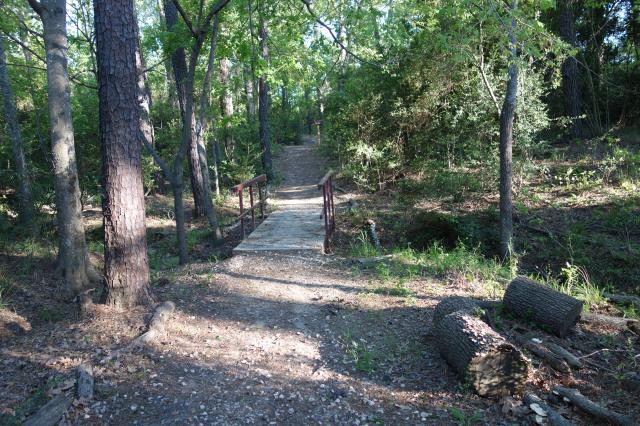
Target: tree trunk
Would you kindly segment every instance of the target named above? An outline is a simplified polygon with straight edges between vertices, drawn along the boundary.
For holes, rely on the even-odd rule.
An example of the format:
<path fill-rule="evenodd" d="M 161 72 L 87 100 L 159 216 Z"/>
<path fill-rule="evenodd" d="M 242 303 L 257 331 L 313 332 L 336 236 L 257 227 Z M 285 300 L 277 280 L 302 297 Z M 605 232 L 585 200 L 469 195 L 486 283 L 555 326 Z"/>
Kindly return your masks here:
<path fill-rule="evenodd" d="M 193 78 L 189 76 L 187 65 L 185 49 L 179 46 L 171 55 L 181 113 L 182 131 L 181 136 L 187 144 L 188 149 L 187 153 L 191 186 L 195 204 L 194 217 L 202 216 L 205 212 L 205 208 L 203 180 L 199 159 L 197 143 L 195 136 L 195 117 L 193 109 Z M 177 22 L 177 18 L 178 12 L 172 0 L 164 0 L 165 17 L 168 31 L 172 31 Z M 190 112 L 187 110 L 189 101 L 187 97 L 191 98 Z M 189 94 L 189 88 L 191 88 L 191 94 Z"/>
<path fill-rule="evenodd" d="M 9 134 L 12 144 L 12 149 L 17 177 L 19 208 L 19 218 L 23 225 L 28 229 L 31 234 L 37 234 L 37 224 L 35 221 L 36 211 L 32 196 L 30 179 L 28 174 L 23 145 L 20 126 L 18 119 L 15 100 L 8 75 L 4 44 L 4 36 L 0 33 L 0 92 L 4 102 L 4 112 Z"/>
<path fill-rule="evenodd" d="M 515 315 L 528 321 L 532 321 L 547 328 L 560 337 L 564 337 L 579 319 L 582 308 L 582 302 L 570 296 L 564 294 L 524 277 L 516 277 L 507 287 L 503 300 L 504 307 Z"/>
<path fill-rule="evenodd" d="M 216 13 L 211 33 L 211 43 L 207 67 L 200 97 L 198 126 L 196 130 L 196 136 L 200 166 L 203 179 L 204 203 L 205 213 L 209 224 L 214 234 L 214 240 L 218 241 L 222 239 L 223 235 L 220 227 L 212 200 L 208 161 L 206 151 L 205 135 L 208 124 L 208 112 L 210 105 L 211 82 L 215 60 L 215 55 L 219 30 L 219 17 Z M 217 164 L 214 164 L 216 194 L 219 195 L 219 190 L 218 171 Z M 195 61 L 197 56 L 197 52 L 192 55 L 191 61 Z"/>
<path fill-rule="evenodd" d="M 465 310 L 453 312 L 440 320 L 435 329 L 436 339 L 441 355 L 468 384 L 481 396 L 498 396 L 511 395 L 521 392 L 527 379 L 528 363 L 521 352 L 494 331 L 485 323 L 470 312 Z"/>
<path fill-rule="evenodd" d="M 67 54 L 68 44 L 66 26 L 66 0 L 48 0 L 44 1 L 29 0 L 30 5 L 39 15 L 43 23 L 47 68 L 48 100 L 52 153 L 52 160 L 55 184 L 57 217 L 59 240 L 59 251 L 58 255 L 59 269 L 66 284 L 64 291 L 68 297 L 73 297 L 85 287 L 89 280 L 89 261 L 85 237 L 76 160 L 69 88 L 69 78 L 67 68 Z"/>
<path fill-rule="evenodd" d="M 139 109 L 138 102 L 138 79 L 136 62 L 137 40 L 137 28 L 133 0 L 113 0 L 109 2 L 94 1 L 94 14 L 96 33 L 99 91 L 100 133 L 102 152 L 103 201 L 105 259 L 105 300 L 107 304 L 122 307 L 128 307 L 151 302 L 146 236 L 144 191 L 142 176 Z"/>
<path fill-rule="evenodd" d="M 231 61 L 227 58 L 221 58 L 220 63 L 220 82 L 222 86 L 223 92 L 220 99 L 222 116 L 224 125 L 224 145 L 227 158 L 232 159 L 235 148 L 235 142 L 232 130 L 232 119 L 234 111 L 232 92 L 230 85 Z"/>
<path fill-rule="evenodd" d="M 188 260 L 188 253 L 186 240 L 185 217 L 183 198 L 183 164 L 185 153 L 188 148 L 181 143 L 175 156 L 172 170 L 164 161 L 159 154 L 154 143 L 154 139 L 153 128 L 150 117 L 150 107 L 151 103 L 150 92 L 146 87 L 146 83 L 144 75 L 143 58 L 139 43 L 139 37 L 136 37 L 137 41 L 136 61 L 138 86 L 137 91 L 140 120 L 140 139 L 154 159 L 156 163 L 161 169 L 164 176 L 170 183 L 174 199 L 174 208 L 179 264 L 185 264 Z M 139 33 L 136 20 L 136 32 Z"/>
<path fill-rule="evenodd" d="M 513 125 L 516 105 L 518 82 L 517 48 L 515 32 L 517 20 L 513 17 L 509 28 L 510 58 L 507 87 L 500 117 L 500 142 L 499 146 L 500 154 L 500 254 L 503 259 L 507 259 L 514 250 L 513 241 L 512 190 L 512 157 L 513 135 Z M 513 0 L 510 10 L 515 11 L 517 7 L 517 0 Z"/>
<path fill-rule="evenodd" d="M 269 136 L 269 121 L 268 117 L 269 101 L 269 85 L 267 81 L 267 76 L 263 73 L 259 79 L 259 116 L 260 138 L 262 149 L 262 160 L 263 168 L 269 179 L 273 179 L 273 170 L 270 141 Z M 264 11 L 261 11 L 259 25 L 260 45 L 261 55 L 263 60 L 268 63 L 269 59 L 268 38 L 268 33 L 266 21 L 262 15 Z"/>
<path fill-rule="evenodd" d="M 244 90 L 245 92 L 246 104 L 247 120 L 250 121 L 252 120 L 255 114 L 254 84 L 253 79 L 253 75 L 250 68 L 246 66 L 243 67 Z"/>
<path fill-rule="evenodd" d="M 571 134 L 573 138 L 578 138 L 582 136 L 582 125 L 580 117 L 580 95 L 578 81 L 578 70 L 576 56 L 569 56 L 564 61 L 562 65 L 562 84 L 564 100 L 565 115 L 571 118 Z M 575 49 L 577 46 L 577 39 L 575 25 L 575 19 L 574 8 L 575 0 L 563 0 L 559 6 L 559 26 L 562 39 Z"/>

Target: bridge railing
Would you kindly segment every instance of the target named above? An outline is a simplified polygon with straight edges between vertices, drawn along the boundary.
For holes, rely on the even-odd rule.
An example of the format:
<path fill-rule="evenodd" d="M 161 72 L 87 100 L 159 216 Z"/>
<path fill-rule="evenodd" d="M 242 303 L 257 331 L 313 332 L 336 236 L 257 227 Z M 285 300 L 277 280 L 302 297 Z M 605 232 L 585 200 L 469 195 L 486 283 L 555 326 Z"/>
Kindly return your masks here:
<path fill-rule="evenodd" d="M 330 245 L 333 234 L 335 230 L 335 209 L 333 193 L 333 185 L 332 180 L 335 173 L 334 170 L 329 170 L 320 181 L 318 184 L 318 189 L 321 189 L 323 194 L 323 206 L 322 217 L 324 218 L 325 226 L 325 243 L 324 241 L 325 250 L 328 250 Z"/>
<path fill-rule="evenodd" d="M 239 184 L 231 188 L 231 192 L 238 195 L 239 203 L 239 209 L 240 213 L 238 218 L 242 232 L 243 238 L 246 236 L 245 221 L 249 214 L 251 215 L 252 226 L 252 230 L 256 228 L 255 221 L 255 209 L 259 207 L 262 220 L 265 215 L 265 208 L 268 197 L 266 190 L 267 176 L 263 174 Z M 244 208 L 244 190 L 248 188 L 250 205 L 248 209 Z M 257 188 L 259 202 L 254 204 L 254 187 Z"/>

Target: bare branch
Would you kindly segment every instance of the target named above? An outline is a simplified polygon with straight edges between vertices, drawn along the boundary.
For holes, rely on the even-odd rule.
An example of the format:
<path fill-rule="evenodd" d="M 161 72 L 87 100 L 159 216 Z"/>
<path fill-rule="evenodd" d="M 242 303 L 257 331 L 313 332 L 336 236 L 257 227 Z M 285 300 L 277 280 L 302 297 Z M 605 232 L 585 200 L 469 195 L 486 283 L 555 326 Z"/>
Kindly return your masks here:
<path fill-rule="evenodd" d="M 183 20 L 187 26 L 190 32 L 193 36 L 197 38 L 198 34 L 195 32 L 192 24 L 186 12 L 183 8 L 179 1 L 180 0 L 172 0 Z"/>
<path fill-rule="evenodd" d="M 46 63 L 45 59 L 33 50 L 27 45 L 23 42 L 9 33 L 4 31 L 2 31 L 5 36 L 26 50 L 34 56 L 39 60 L 44 63 Z"/>
<path fill-rule="evenodd" d="M 327 30 L 331 36 L 335 44 L 336 44 L 345 52 L 359 61 L 376 67 L 380 67 L 380 65 L 369 61 L 356 54 L 346 47 L 339 39 L 335 34 L 332 28 L 319 18 L 311 8 L 311 4 L 310 0 L 301 0 L 304 4 L 309 14 L 314 18 L 316 22 Z"/>

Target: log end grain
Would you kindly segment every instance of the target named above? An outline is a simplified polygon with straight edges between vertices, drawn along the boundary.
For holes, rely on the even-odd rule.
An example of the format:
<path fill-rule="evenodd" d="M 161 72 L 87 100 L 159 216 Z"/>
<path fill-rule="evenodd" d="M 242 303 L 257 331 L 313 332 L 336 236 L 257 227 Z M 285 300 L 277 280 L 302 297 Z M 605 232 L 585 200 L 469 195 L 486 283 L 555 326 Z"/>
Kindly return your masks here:
<path fill-rule="evenodd" d="M 457 311 L 443 317 L 435 327 L 436 339 L 441 355 L 453 368 L 480 396 L 495 397 L 517 394 L 521 392 L 526 381 L 529 365 L 526 359 L 519 350 L 494 331 L 479 318 L 467 311 Z"/>

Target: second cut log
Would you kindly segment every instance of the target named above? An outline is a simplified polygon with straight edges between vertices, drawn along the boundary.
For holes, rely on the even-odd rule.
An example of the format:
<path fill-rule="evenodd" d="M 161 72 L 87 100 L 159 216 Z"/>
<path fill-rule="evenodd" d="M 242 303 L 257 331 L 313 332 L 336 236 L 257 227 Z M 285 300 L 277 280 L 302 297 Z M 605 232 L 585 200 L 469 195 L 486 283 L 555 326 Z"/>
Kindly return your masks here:
<path fill-rule="evenodd" d="M 559 337 L 565 337 L 578 320 L 582 310 L 582 302 L 575 298 L 559 292 L 525 277 L 515 277 L 507 287 L 503 301 L 504 307 L 515 316 L 528 321 L 532 321 L 541 326 L 548 329 Z"/>

